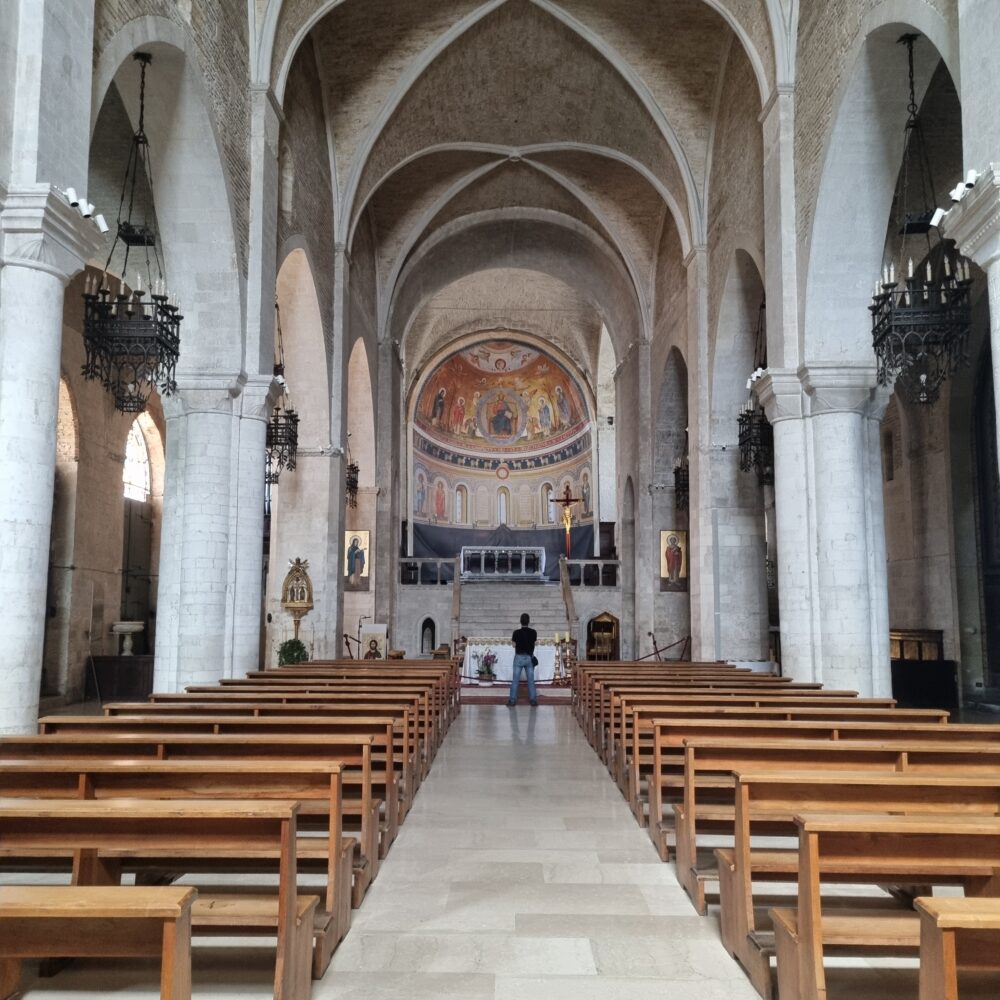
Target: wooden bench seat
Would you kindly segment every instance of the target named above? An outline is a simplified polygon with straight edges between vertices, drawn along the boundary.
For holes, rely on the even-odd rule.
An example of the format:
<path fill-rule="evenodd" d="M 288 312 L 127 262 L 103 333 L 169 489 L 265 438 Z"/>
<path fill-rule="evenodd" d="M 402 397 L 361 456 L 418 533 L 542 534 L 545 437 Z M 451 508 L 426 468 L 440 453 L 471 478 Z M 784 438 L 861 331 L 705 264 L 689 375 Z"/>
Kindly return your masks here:
<path fill-rule="evenodd" d="M 215 908 L 212 891 L 202 893 L 191 920 L 208 909 L 212 928 L 219 933 L 258 933 L 277 938 L 274 1000 L 308 1000 L 311 990 L 311 957 L 314 912 L 319 900 L 315 895 L 298 896 L 296 855 L 298 803 L 293 801 L 143 800 L 134 799 L 76 800 L 40 799 L 0 799 L 0 869 L 8 857 L 69 857 L 74 885 L 118 885 L 125 863 L 185 863 L 188 858 L 211 862 L 213 872 L 225 873 L 229 862 L 256 857 L 256 852 L 276 851 L 277 887 L 273 890 L 226 895 Z"/>
<path fill-rule="evenodd" d="M 384 815 L 375 821 L 375 840 L 365 840 L 365 856 L 372 867 L 372 877 L 398 833 L 399 818 L 397 773 L 393 758 L 395 745 L 392 719 L 346 719 L 311 716 L 268 717 L 209 715 L 163 717 L 137 714 L 112 716 L 48 716 L 39 720 L 40 735 L 76 732 L 127 733 L 148 731 L 156 735 L 191 734 L 221 735 L 266 734 L 276 742 L 286 734 L 310 733 L 329 734 L 331 740 L 329 758 L 343 761 L 344 815 L 362 817 L 369 811 L 369 795 L 379 799 Z M 379 759 L 382 767 L 359 768 L 358 749 L 351 757 L 344 740 L 371 740 L 371 760 Z M 351 804 L 354 799 L 364 799 L 366 804 L 356 807 Z"/>
<path fill-rule="evenodd" d="M 958 985 L 959 968 L 1000 972 L 1000 898 L 962 898 L 922 897 L 914 901 L 920 922 L 920 957 L 919 1000 L 959 1000 Z"/>
<path fill-rule="evenodd" d="M 358 906 L 378 871 L 380 832 L 378 818 L 382 803 L 374 791 L 371 736 L 289 733 L 276 740 L 266 733 L 219 734 L 164 733 L 152 730 L 117 732 L 104 732 L 88 726 L 84 730 L 40 736 L 0 736 L 0 766 L 4 761 L 41 757 L 75 757 L 120 758 L 128 756 L 164 760 L 187 759 L 215 759 L 229 761 L 250 757 L 277 760 L 321 760 L 341 764 L 342 806 L 346 831 L 357 836 L 358 849 L 354 862 L 352 906 Z"/>
<path fill-rule="evenodd" d="M 850 703 L 831 706 L 816 699 L 792 702 L 779 699 L 767 702 L 758 698 L 761 703 L 753 706 L 731 706 L 727 704 L 714 708 L 667 704 L 632 709 L 630 713 L 631 723 L 625 727 L 629 741 L 625 750 L 612 733 L 612 753 L 610 766 L 624 795 L 633 803 L 636 798 L 635 782 L 644 765 L 650 767 L 653 762 L 655 733 L 653 722 L 664 717 L 675 719 L 752 720 L 768 722 L 829 722 L 833 721 L 894 724 L 919 723 L 941 726 L 948 722 L 948 713 L 936 710 L 871 708 Z"/>
<path fill-rule="evenodd" d="M 799 853 L 795 847 L 786 848 L 753 846 L 754 835 L 792 837 L 797 833 L 794 817 L 804 809 L 829 810 L 840 809 L 855 815 L 861 812 L 928 815 L 1000 816 L 1000 776 L 966 775 L 956 766 L 946 774 L 832 771 L 764 772 L 738 771 L 735 793 L 735 816 L 731 825 L 733 848 L 714 848 L 717 866 L 694 872 L 689 849 L 678 850 L 678 874 L 682 872 L 681 854 L 685 854 L 684 886 L 704 913 L 704 882 L 715 878 L 719 880 L 720 924 L 723 944 L 741 963 L 762 996 L 770 995 L 769 947 L 760 948 L 759 932 L 767 928 L 758 921 L 755 885 L 761 882 L 795 882 L 798 878 Z"/>
<path fill-rule="evenodd" d="M 318 715 L 325 717 L 394 721 L 394 742 L 399 778 L 397 794 L 400 824 L 411 805 L 419 784 L 420 762 L 426 737 L 418 724 L 417 706 L 411 703 L 395 702 L 344 702 L 335 695 L 305 695 L 278 691 L 255 694 L 252 701 L 231 692 L 220 692 L 199 694 L 153 695 L 148 703 L 122 702 L 105 703 L 103 707 L 105 716 L 134 716 L 138 714 L 166 718 L 181 716 L 226 715 L 261 717 L 288 717 Z"/>
<path fill-rule="evenodd" d="M 912 917 L 913 934 L 892 936 L 892 929 L 902 930 L 898 912 L 888 911 L 884 939 L 873 930 L 875 917 L 870 910 L 859 916 L 838 914 L 835 923 L 823 912 L 821 884 L 832 877 L 851 884 L 963 885 L 967 896 L 1000 896 L 1000 817 L 851 815 L 805 813 L 795 818 L 799 836 L 798 891 L 795 909 L 782 907 L 770 911 L 775 933 L 778 988 L 781 1000 L 826 1000 L 825 958 L 828 944 L 850 954 L 864 954 L 875 942 L 890 939 L 888 947 L 912 949 L 919 940 L 919 926 Z M 825 936 L 828 930 L 833 936 L 829 943 Z"/>
<path fill-rule="evenodd" d="M 946 725 L 916 723 L 864 722 L 849 720 L 771 721 L 665 718 L 650 722 L 654 735 L 652 762 L 642 758 L 632 764 L 632 788 L 636 790 L 634 800 L 630 803 L 638 819 L 645 825 L 647 810 L 653 824 L 660 823 L 669 791 L 683 788 L 684 745 L 687 741 L 719 738 L 738 741 L 745 744 L 793 739 L 821 742 L 861 741 L 878 743 L 904 740 L 919 743 L 955 744 L 973 742 L 981 746 L 995 745 L 1000 748 L 1000 726 Z M 659 832 L 652 824 L 649 832 L 656 843 Z M 648 776 L 645 797 L 642 793 L 643 774 Z"/>
<path fill-rule="evenodd" d="M 299 871 L 317 872 L 324 877 L 320 905 L 314 917 L 314 978 L 319 978 L 327 967 L 335 948 L 350 928 L 353 876 L 357 839 L 343 836 L 341 764 L 333 762 L 264 760 L 256 757 L 226 760 L 139 760 L 132 758 L 93 759 L 41 757 L 32 759 L 0 761 L 0 797 L 113 799 L 122 798 L 155 799 L 294 799 L 300 803 L 297 853 Z M 247 860 L 246 871 L 267 870 L 278 856 L 275 848 Z M 318 833 L 303 833 L 300 829 L 316 819 L 322 820 Z M 189 870 L 198 871 L 196 863 Z"/>
<path fill-rule="evenodd" d="M 0 886 L 0 1000 L 15 997 L 24 958 L 158 957 L 160 961 L 160 1000 L 191 1000 L 191 942 L 192 908 L 198 890 L 185 886 L 140 887 L 136 886 Z"/>

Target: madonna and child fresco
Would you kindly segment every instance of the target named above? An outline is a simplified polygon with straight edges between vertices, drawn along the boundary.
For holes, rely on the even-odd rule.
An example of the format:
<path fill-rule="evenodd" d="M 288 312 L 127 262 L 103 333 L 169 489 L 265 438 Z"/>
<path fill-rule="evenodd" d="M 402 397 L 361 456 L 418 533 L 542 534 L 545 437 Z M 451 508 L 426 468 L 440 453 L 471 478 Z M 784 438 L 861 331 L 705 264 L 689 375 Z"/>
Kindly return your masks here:
<path fill-rule="evenodd" d="M 412 514 L 418 519 L 471 526 L 498 523 L 542 526 L 549 523 L 540 498 L 546 488 L 570 481 L 574 494 L 583 498 L 581 516 L 592 516 L 592 478 L 591 413 L 588 397 L 569 365 L 535 344 L 509 339 L 471 343 L 443 359 L 428 375 L 419 390 L 413 413 L 414 463 L 412 485 Z M 500 517 L 499 490 L 503 482 L 520 499 Z M 484 503 L 495 512 L 484 520 Z"/>

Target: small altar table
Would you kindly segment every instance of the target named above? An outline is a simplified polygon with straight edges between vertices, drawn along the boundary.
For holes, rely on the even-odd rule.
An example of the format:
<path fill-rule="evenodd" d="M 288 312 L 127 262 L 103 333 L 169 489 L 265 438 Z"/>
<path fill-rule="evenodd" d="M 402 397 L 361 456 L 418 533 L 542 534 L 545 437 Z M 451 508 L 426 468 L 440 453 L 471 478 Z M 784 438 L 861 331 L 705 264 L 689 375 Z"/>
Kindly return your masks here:
<path fill-rule="evenodd" d="M 509 639 L 485 640 L 476 639 L 466 646 L 462 672 L 464 677 L 476 677 L 477 663 L 476 655 L 492 650 L 498 657 L 493 666 L 493 671 L 498 680 L 510 682 L 512 675 L 514 651 Z M 540 641 L 536 644 L 535 655 L 539 662 L 534 674 L 536 682 L 550 682 L 554 679 L 556 648 L 551 642 Z"/>

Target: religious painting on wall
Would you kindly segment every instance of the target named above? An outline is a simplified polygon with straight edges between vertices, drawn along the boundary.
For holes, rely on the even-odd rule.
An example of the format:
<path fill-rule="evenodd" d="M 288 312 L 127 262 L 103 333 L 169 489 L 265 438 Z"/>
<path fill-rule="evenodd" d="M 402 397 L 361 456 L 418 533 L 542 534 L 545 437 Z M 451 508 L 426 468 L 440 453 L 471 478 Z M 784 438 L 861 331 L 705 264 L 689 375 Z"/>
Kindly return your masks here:
<path fill-rule="evenodd" d="M 370 563 L 369 554 L 370 532 L 366 530 L 347 530 L 344 536 L 345 550 L 344 573 L 344 589 L 348 591 L 369 591 L 369 567 Z"/>
<path fill-rule="evenodd" d="M 592 406 L 586 385 L 571 362 L 549 346 L 526 339 L 471 338 L 435 362 L 418 388 L 412 406 L 413 460 L 411 486 L 411 514 L 415 524 L 470 529 L 550 529 L 561 521 L 553 516 L 552 499 L 567 487 L 580 501 L 574 511 L 574 523 L 593 522 L 595 493 L 592 439 Z"/>
<path fill-rule="evenodd" d="M 387 636 L 387 624 L 371 624 L 362 627 L 360 635 L 360 643 L 359 658 L 366 660 L 386 660 L 388 643 Z"/>
<path fill-rule="evenodd" d="M 687 531 L 669 529 L 660 531 L 660 590 L 664 592 L 688 592 L 688 552 Z"/>

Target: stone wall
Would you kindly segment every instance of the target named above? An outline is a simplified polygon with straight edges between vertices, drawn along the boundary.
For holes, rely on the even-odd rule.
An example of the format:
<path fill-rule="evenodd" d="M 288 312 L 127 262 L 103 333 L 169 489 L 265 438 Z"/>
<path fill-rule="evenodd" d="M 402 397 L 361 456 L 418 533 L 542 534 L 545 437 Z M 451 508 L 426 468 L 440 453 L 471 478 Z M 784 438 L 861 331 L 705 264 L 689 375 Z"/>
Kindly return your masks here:
<path fill-rule="evenodd" d="M 799 249 L 808 246 L 814 210 L 822 173 L 827 140 L 838 110 L 837 100 L 848 74 L 858 69 L 849 62 L 859 43 L 865 17 L 880 5 L 880 0 L 826 0 L 801 5 L 798 28 L 795 97 L 796 101 L 795 160 Z M 956 38 L 958 26 L 957 0 L 913 0 L 909 5 L 913 10 L 933 13 L 944 20 L 950 33 Z"/>
<path fill-rule="evenodd" d="M 250 186 L 249 141 L 250 131 L 249 96 L 249 30 L 246 5 L 225 0 L 96 0 L 94 61 L 95 67 L 112 37 L 132 20 L 146 16 L 162 17 L 173 22 L 189 34 L 198 57 L 198 71 L 204 83 L 206 100 L 221 147 L 234 215 L 234 227 L 239 265 L 245 277 L 247 265 Z"/>
<path fill-rule="evenodd" d="M 122 476 L 126 439 L 134 417 L 116 412 L 111 395 L 97 382 L 85 380 L 80 373 L 84 358 L 82 331 L 82 294 L 84 278 L 82 274 L 67 287 L 61 370 L 72 411 L 70 420 L 61 419 L 57 459 L 46 628 L 44 693 L 70 702 L 82 698 L 88 656 L 116 654 L 118 639 L 109 633 L 110 625 L 121 618 L 124 505 Z M 163 438 L 164 426 L 159 399 L 154 393 L 147 410 Z M 155 624 L 156 584 L 154 551 L 150 593 L 151 627 Z M 151 497 L 155 509 L 153 543 L 157 541 L 160 497 Z M 162 467 L 153 476 L 162 490 Z"/>
<path fill-rule="evenodd" d="M 279 160 L 278 248 L 301 242 L 307 249 L 320 308 L 325 340 L 329 344 L 332 338 L 335 220 L 330 157 L 321 91 L 322 86 L 311 40 L 307 39 L 299 50 L 291 70 L 284 98 Z"/>

